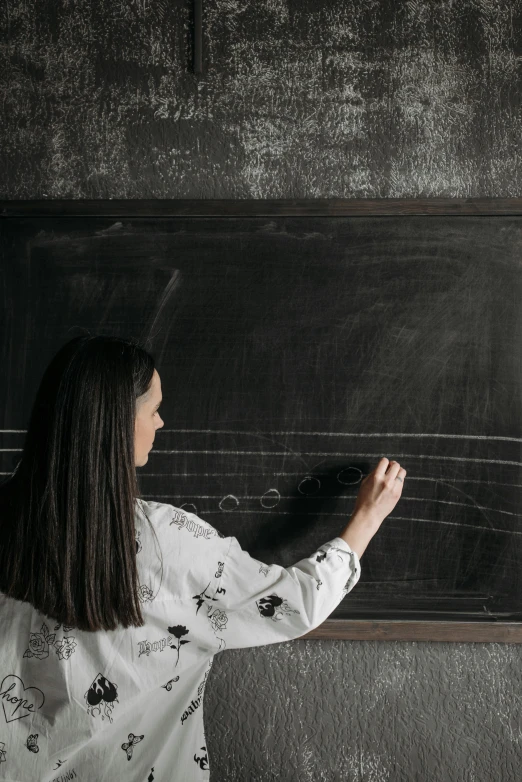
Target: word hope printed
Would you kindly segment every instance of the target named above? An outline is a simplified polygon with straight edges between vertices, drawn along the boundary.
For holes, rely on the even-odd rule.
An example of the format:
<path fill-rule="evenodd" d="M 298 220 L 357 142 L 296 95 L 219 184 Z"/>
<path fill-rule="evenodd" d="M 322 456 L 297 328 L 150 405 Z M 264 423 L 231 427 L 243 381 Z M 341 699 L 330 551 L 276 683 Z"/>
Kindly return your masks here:
<path fill-rule="evenodd" d="M 174 638 L 170 635 L 153 642 L 146 640 L 138 642 L 139 652 L 138 657 L 144 654 L 147 656 L 149 656 L 151 652 L 155 652 L 158 651 L 162 652 L 165 648 L 170 647 L 170 643 Z"/>
<path fill-rule="evenodd" d="M 21 678 L 13 674 L 4 677 L 0 687 L 0 697 L 2 703 L 5 719 L 7 723 L 35 714 L 43 705 L 45 701 L 45 697 L 42 691 L 38 688 L 33 686 L 25 687 Z"/>
<path fill-rule="evenodd" d="M 186 528 L 188 530 L 193 533 L 195 538 L 202 537 L 209 540 L 212 536 L 225 537 L 223 534 L 209 526 L 208 528 L 187 517 L 187 515 L 174 508 L 170 525 L 175 524 L 180 529 Z"/>

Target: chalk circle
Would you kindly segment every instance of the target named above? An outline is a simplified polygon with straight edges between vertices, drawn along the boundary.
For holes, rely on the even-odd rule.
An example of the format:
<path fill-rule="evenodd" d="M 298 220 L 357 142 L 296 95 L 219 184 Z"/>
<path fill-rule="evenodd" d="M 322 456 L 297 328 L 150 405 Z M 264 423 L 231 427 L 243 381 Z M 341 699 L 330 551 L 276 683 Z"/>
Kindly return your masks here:
<path fill-rule="evenodd" d="M 265 508 L 272 508 L 276 506 L 280 502 L 281 496 L 278 490 L 274 488 L 272 488 L 267 491 L 264 494 L 260 499 L 261 505 Z"/>
<path fill-rule="evenodd" d="M 229 494 L 224 497 L 219 503 L 220 510 L 226 511 L 230 511 L 234 510 L 239 506 L 239 502 L 237 498 L 233 495 Z"/>
<path fill-rule="evenodd" d="M 298 486 L 298 491 L 302 494 L 309 495 L 317 493 L 319 490 L 321 485 L 320 480 L 310 475 L 306 475 L 300 482 Z"/>
<path fill-rule="evenodd" d="M 360 482 L 362 477 L 362 471 L 355 467 L 350 467 L 344 469 L 337 474 L 337 479 L 341 484 L 346 485 L 351 485 L 356 484 Z"/>
<path fill-rule="evenodd" d="M 197 515 L 198 511 L 197 510 L 197 506 L 193 503 L 184 503 L 179 506 L 181 510 L 185 510 L 190 513 L 193 513 Z"/>

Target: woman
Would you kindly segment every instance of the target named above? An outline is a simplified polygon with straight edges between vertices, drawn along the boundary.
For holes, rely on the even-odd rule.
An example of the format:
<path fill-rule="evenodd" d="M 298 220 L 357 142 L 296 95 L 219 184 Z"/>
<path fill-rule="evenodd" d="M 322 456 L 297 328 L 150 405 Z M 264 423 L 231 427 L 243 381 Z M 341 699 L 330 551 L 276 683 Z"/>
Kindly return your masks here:
<path fill-rule="evenodd" d="M 135 467 L 146 464 L 156 431 L 164 425 L 158 410 L 162 399 L 161 382 L 152 357 L 133 341 L 103 336 L 79 336 L 62 347 L 45 371 L 31 414 L 22 457 L 11 477 L 0 488 L 0 619 L 2 630 L 0 661 L 0 696 L 5 720 L 0 735 L 0 779 L 12 782 L 83 780 L 208 780 L 209 764 L 203 725 L 202 699 L 214 655 L 221 650 L 271 644 L 298 638 L 321 624 L 359 580 L 361 556 L 372 536 L 399 500 L 406 470 L 384 458 L 362 483 L 352 516 L 344 530 L 308 558 L 288 568 L 261 563 L 242 550 L 235 537 L 226 537 L 196 515 L 166 503 L 146 502 L 139 497 Z"/>

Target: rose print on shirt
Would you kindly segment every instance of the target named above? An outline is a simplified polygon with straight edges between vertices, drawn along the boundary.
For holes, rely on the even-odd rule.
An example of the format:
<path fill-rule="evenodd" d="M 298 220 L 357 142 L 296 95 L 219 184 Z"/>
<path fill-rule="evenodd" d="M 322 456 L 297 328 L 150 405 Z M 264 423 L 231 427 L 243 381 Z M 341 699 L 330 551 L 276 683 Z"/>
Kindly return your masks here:
<path fill-rule="evenodd" d="M 56 649 L 58 656 L 60 660 L 69 659 L 74 650 L 77 645 L 74 639 L 71 635 L 70 637 L 64 637 L 61 642 L 56 641 L 54 645 Z"/>
<path fill-rule="evenodd" d="M 30 633 L 29 648 L 24 653 L 23 657 L 36 657 L 39 659 L 46 659 L 49 655 L 49 645 L 54 643 L 55 634 L 50 634 L 47 624 L 43 623 L 39 633 Z"/>
<path fill-rule="evenodd" d="M 30 633 L 29 647 L 24 653 L 23 657 L 34 657 L 38 659 L 45 659 L 49 656 L 50 646 L 53 646 L 59 659 L 61 660 L 68 659 L 74 651 L 77 645 L 73 636 L 65 636 L 60 640 L 55 640 L 57 633 L 50 633 L 47 624 L 43 622 L 39 632 L 34 633 Z M 63 625 L 64 632 L 70 631 L 74 627 Z M 60 628 L 60 623 L 53 628 L 56 630 Z"/>
<path fill-rule="evenodd" d="M 216 633 L 227 629 L 228 617 L 226 613 L 221 609 L 211 606 L 207 606 L 207 616 L 210 621 L 212 629 L 219 643 L 219 647 L 218 651 L 223 651 L 226 647 L 226 643 L 223 638 L 219 637 Z"/>
<path fill-rule="evenodd" d="M 87 711 L 91 716 L 95 716 L 95 710 L 97 709 L 99 715 L 101 711 L 100 703 L 104 702 L 104 715 L 102 715 L 102 721 L 106 715 L 110 722 L 114 722 L 111 716 L 114 702 L 119 703 L 117 696 L 117 686 L 109 681 L 99 672 L 91 684 L 89 689 L 84 696 L 88 705 Z"/>
<path fill-rule="evenodd" d="M 208 606 L 207 611 L 207 616 L 210 621 L 213 632 L 221 631 L 225 630 L 228 620 L 228 616 L 223 610 L 216 607 Z"/>
<path fill-rule="evenodd" d="M 185 626 L 179 625 L 178 626 L 168 627 L 168 632 L 175 636 L 179 642 L 177 646 L 171 643 L 170 648 L 177 650 L 177 654 L 176 667 L 179 661 L 179 653 L 181 644 L 186 644 L 190 642 L 189 640 L 180 640 L 182 636 L 188 634 L 188 630 Z"/>
<path fill-rule="evenodd" d="M 294 613 L 301 614 L 297 609 L 291 609 L 286 599 L 280 597 L 275 594 L 270 595 L 260 599 L 256 604 L 261 615 L 272 619 L 272 621 L 279 621 L 284 618 L 284 614 Z"/>
<path fill-rule="evenodd" d="M 140 602 L 144 603 L 152 601 L 154 599 L 154 595 L 151 588 L 144 584 L 139 586 L 138 591 L 138 595 Z"/>

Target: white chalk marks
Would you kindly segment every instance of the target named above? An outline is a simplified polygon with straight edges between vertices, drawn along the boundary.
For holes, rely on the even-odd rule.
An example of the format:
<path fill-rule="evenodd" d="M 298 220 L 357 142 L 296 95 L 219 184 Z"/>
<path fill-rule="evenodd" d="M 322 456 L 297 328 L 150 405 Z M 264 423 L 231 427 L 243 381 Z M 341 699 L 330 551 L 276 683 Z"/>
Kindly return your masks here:
<path fill-rule="evenodd" d="M 236 510 L 239 506 L 239 501 L 237 497 L 229 493 L 220 500 L 219 505 L 220 510 L 227 511 Z"/>
<path fill-rule="evenodd" d="M 311 475 L 306 475 L 299 483 L 297 488 L 300 494 L 308 496 L 316 494 L 319 490 L 321 485 L 320 480 Z"/>
<path fill-rule="evenodd" d="M 162 462 L 181 455 L 186 465 L 195 466 L 193 458 L 205 469 L 174 473 L 182 480 L 185 493 L 163 495 L 167 501 L 196 500 L 205 503 L 205 513 L 232 513 L 331 516 L 347 516 L 352 510 L 361 481 L 376 465 L 382 455 L 400 462 L 408 471 L 406 486 L 400 500 L 401 506 L 389 519 L 427 524 L 456 526 L 515 535 L 522 534 L 517 527 L 520 503 L 513 498 L 522 487 L 519 447 L 522 438 L 434 433 L 368 433 L 305 431 L 261 431 L 226 429 L 171 429 L 159 433 L 166 445 L 156 456 Z M 343 446 L 328 450 L 332 438 Z M 183 449 L 169 448 L 180 444 L 177 435 L 183 435 Z M 230 481 L 230 494 L 219 493 Z M 162 472 L 145 473 L 151 477 L 160 477 Z M 314 447 L 318 436 L 320 448 Z M 201 494 L 202 484 L 208 490 Z"/>
<path fill-rule="evenodd" d="M 485 531 L 519 535 L 521 472 L 520 446 L 522 438 L 514 437 L 436 433 L 333 432 L 292 430 L 188 429 L 160 430 L 158 437 L 164 447 L 153 449 L 150 467 L 159 467 L 139 474 L 144 479 L 155 478 L 156 492 L 142 496 L 173 503 L 183 510 L 195 513 L 272 513 L 279 515 L 347 516 L 352 511 L 361 481 L 376 465 L 383 455 L 401 462 L 408 472 L 397 515 L 392 514 L 389 519 L 475 528 Z M 165 479 L 169 481 L 166 495 L 156 491 Z M 20 448 L 0 448 L 0 452 L 15 452 Z M 5 435 L 23 433 L 13 430 L 2 430 Z"/>
<path fill-rule="evenodd" d="M 363 478 L 363 474 L 361 470 L 356 467 L 349 467 L 342 470 L 337 474 L 337 479 L 340 484 L 349 485 L 354 485 L 360 482 Z"/>
<path fill-rule="evenodd" d="M 260 500 L 261 505 L 265 508 L 273 508 L 277 506 L 281 500 L 281 496 L 279 492 L 276 488 L 271 488 L 263 494 Z"/>

